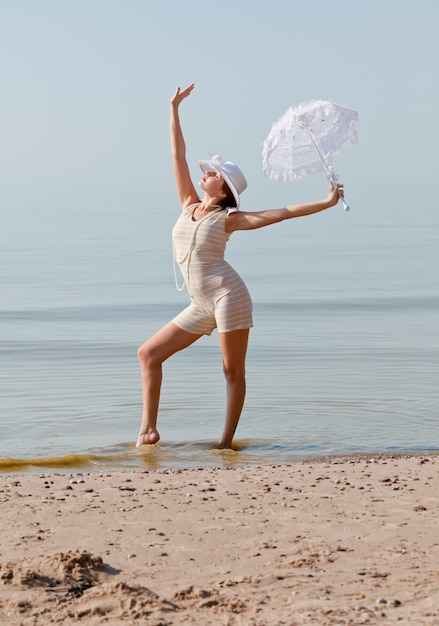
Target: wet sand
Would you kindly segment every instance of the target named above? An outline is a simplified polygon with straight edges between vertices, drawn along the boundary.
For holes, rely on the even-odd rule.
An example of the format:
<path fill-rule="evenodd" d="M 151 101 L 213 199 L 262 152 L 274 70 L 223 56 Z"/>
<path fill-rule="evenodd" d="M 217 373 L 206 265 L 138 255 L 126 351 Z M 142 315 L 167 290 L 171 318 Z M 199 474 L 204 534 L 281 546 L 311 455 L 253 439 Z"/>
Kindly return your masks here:
<path fill-rule="evenodd" d="M 272 466 L 78 474 L 10 475 L 0 477 L 0 495 L 2 534 L 0 553 L 0 623 L 9 625 L 98 624 L 274 626 L 387 624 L 439 626 L 439 457 L 435 455 L 349 458 Z"/>

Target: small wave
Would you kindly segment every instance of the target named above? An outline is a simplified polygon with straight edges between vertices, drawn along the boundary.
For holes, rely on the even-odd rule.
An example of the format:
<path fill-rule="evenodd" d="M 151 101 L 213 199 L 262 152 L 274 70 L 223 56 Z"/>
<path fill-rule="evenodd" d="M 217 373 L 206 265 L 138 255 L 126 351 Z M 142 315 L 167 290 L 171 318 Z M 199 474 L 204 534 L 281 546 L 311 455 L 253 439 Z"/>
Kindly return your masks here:
<path fill-rule="evenodd" d="M 70 454 L 65 456 L 27 459 L 22 459 L 6 458 L 0 459 L 0 472 L 7 472 L 21 471 L 31 468 L 69 469 L 80 469 L 94 466 L 94 462 L 99 460 L 94 457 L 83 454 Z"/>

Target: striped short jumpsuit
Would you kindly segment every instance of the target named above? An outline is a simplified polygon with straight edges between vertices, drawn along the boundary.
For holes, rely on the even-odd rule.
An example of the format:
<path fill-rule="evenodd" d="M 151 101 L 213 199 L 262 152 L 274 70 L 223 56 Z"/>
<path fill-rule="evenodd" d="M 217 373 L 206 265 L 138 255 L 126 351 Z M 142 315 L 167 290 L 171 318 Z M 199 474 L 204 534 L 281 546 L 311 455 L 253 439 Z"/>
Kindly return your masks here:
<path fill-rule="evenodd" d="M 175 226 L 172 235 L 173 239 L 174 257 L 180 268 L 191 299 L 191 304 L 171 321 L 179 327 L 189 333 L 210 335 L 215 328 L 220 332 L 229 332 L 252 327 L 252 302 L 246 286 L 238 274 L 224 259 L 226 244 L 230 236 L 225 230 L 225 220 L 228 214 L 227 209 L 217 209 L 209 213 L 199 220 L 194 221 L 193 215 L 196 205 L 191 205 L 184 209 Z"/>

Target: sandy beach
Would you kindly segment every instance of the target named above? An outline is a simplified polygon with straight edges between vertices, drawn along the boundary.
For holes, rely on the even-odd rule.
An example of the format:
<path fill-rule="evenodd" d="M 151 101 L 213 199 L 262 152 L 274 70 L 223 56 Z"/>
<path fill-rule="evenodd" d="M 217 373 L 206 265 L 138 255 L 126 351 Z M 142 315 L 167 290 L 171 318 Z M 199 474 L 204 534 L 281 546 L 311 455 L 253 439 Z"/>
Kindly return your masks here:
<path fill-rule="evenodd" d="M 333 459 L 279 466 L 221 468 L 165 471 L 1 476 L 0 487 L 2 536 L 0 552 L 0 623 L 5 625 L 102 624 L 274 626 L 387 624 L 439 625 L 439 459 L 438 455 Z"/>

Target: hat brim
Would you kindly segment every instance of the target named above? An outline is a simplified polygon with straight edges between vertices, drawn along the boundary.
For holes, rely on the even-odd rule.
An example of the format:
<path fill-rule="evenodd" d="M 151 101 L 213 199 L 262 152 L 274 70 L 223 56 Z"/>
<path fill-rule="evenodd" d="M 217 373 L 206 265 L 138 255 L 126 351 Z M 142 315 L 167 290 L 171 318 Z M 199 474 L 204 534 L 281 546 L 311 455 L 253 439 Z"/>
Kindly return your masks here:
<path fill-rule="evenodd" d="M 200 160 L 199 165 L 203 173 L 210 171 L 218 171 L 228 186 L 235 200 L 236 204 L 236 208 L 239 209 L 240 203 L 240 196 L 232 182 L 226 173 L 222 169 L 222 168 L 209 161 L 205 160 Z"/>

